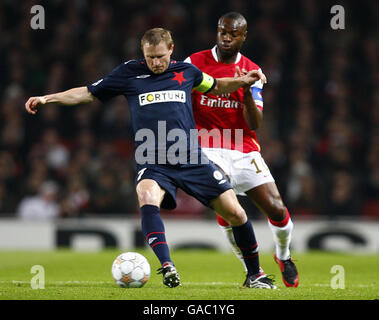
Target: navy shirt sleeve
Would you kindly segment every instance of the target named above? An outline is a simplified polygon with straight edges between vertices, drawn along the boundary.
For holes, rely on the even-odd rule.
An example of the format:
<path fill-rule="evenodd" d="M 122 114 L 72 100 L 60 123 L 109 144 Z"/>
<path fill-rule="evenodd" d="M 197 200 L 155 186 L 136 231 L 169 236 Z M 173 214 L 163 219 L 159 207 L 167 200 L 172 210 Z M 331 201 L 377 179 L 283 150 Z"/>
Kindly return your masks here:
<path fill-rule="evenodd" d="M 204 93 L 207 93 L 213 90 L 216 85 L 216 79 L 209 75 L 203 72 L 195 66 L 193 66 L 195 69 L 195 78 L 194 85 L 193 89 Z"/>
<path fill-rule="evenodd" d="M 88 90 L 97 98 L 103 102 L 104 102 L 116 96 L 124 93 L 126 84 L 127 66 L 125 62 L 117 67 L 108 75 L 104 78 L 99 80 L 92 84 L 87 86 Z"/>

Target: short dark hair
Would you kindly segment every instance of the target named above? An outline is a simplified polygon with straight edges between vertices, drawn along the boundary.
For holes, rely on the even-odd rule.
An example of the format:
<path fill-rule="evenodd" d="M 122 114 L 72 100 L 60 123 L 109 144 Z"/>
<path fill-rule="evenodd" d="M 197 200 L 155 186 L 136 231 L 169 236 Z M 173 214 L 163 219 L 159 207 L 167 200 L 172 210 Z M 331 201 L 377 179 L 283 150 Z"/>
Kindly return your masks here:
<path fill-rule="evenodd" d="M 174 43 L 172 37 L 171 33 L 169 30 L 162 28 L 152 28 L 154 29 L 147 30 L 141 39 L 141 48 L 143 51 L 143 46 L 147 43 L 154 46 L 158 45 L 161 41 L 164 41 L 169 49 L 171 48 Z"/>
<path fill-rule="evenodd" d="M 240 13 L 232 11 L 233 12 L 229 12 L 221 16 L 218 21 L 218 25 L 223 19 L 228 19 L 237 20 L 241 22 L 242 24 L 246 24 L 247 26 L 247 22 L 244 16 Z"/>

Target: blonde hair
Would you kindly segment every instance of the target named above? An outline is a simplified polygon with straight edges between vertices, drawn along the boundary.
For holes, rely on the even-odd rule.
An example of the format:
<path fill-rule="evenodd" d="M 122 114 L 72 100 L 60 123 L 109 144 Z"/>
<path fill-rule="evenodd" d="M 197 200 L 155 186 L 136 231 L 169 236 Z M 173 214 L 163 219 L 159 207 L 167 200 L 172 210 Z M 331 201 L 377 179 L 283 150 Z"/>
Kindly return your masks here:
<path fill-rule="evenodd" d="M 171 33 L 169 30 L 162 28 L 152 28 L 154 29 L 147 30 L 141 39 L 141 48 L 143 51 L 143 46 L 147 43 L 154 46 L 158 45 L 163 40 L 166 44 L 168 49 L 170 49 L 174 43 L 172 38 Z"/>

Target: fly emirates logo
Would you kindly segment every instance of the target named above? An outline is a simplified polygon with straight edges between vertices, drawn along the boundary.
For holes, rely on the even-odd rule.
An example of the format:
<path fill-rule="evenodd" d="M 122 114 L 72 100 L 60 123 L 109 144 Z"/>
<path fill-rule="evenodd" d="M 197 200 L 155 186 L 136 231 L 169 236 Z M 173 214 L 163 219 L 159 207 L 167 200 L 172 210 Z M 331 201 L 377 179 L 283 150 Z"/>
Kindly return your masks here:
<path fill-rule="evenodd" d="M 242 108 L 243 106 L 241 102 L 234 100 L 229 98 L 231 94 L 224 94 L 220 96 L 217 96 L 217 98 L 212 98 L 208 96 L 205 95 L 201 95 L 200 100 L 200 104 L 204 106 L 213 107 L 230 108 L 235 109 Z"/>
<path fill-rule="evenodd" d="M 140 106 L 144 106 L 150 104 L 168 102 L 180 102 L 185 103 L 186 101 L 186 92 L 181 90 L 168 90 L 166 91 L 160 91 L 150 92 L 142 94 L 139 95 L 139 100 Z"/>

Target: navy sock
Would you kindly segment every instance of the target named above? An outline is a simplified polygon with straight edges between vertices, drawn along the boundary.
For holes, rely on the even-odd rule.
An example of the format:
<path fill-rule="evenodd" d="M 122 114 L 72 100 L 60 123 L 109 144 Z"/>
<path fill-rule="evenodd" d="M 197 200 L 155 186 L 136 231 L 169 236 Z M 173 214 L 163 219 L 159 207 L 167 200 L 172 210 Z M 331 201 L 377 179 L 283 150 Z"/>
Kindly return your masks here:
<path fill-rule="evenodd" d="M 246 266 L 248 270 L 248 275 L 256 275 L 260 273 L 259 257 L 258 250 L 258 245 L 255 236 L 253 228 L 249 220 L 245 224 L 236 227 L 232 227 L 233 232 L 235 240 L 237 245 L 240 249 L 242 253 Z"/>
<path fill-rule="evenodd" d="M 170 256 L 169 249 L 166 241 L 165 234 L 165 230 L 164 225 L 159 213 L 159 207 L 152 205 L 145 205 L 141 207 L 141 213 L 142 217 L 141 221 L 142 229 L 146 241 L 150 246 L 159 260 L 162 266 L 172 262 Z"/>

